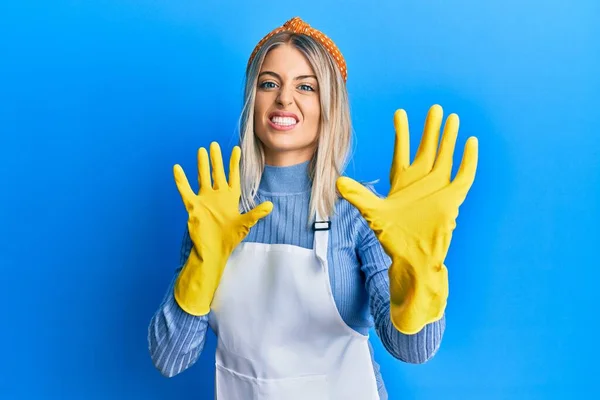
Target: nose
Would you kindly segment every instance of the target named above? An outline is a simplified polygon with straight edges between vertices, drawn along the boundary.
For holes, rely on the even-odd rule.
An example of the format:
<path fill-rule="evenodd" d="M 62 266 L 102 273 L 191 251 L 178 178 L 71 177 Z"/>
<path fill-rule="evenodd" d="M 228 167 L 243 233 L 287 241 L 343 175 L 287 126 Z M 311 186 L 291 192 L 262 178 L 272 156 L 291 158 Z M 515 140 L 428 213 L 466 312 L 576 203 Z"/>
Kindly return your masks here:
<path fill-rule="evenodd" d="M 292 90 L 288 89 L 288 85 L 284 85 L 279 92 L 279 94 L 277 97 L 277 102 L 283 106 L 287 106 L 292 104 L 293 102 L 293 97 Z"/>

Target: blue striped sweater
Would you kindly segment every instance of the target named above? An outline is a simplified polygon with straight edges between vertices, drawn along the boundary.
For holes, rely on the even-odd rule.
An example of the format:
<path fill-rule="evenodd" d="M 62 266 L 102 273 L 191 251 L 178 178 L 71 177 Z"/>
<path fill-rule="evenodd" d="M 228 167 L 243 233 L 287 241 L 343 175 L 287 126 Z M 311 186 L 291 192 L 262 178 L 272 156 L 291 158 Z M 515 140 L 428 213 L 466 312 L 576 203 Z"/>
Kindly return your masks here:
<path fill-rule="evenodd" d="M 336 205 L 335 215 L 331 217 L 331 227 L 328 254 L 329 274 L 334 300 L 343 319 L 351 328 L 366 336 L 373 326 L 386 350 L 394 357 L 407 363 L 422 363 L 433 357 L 440 345 L 445 327 L 445 318 L 428 325 L 416 335 L 405 335 L 396 330 L 390 321 L 389 284 L 387 272 L 391 261 L 365 220 L 351 204 L 342 199 Z M 254 226 L 244 241 L 251 242 L 288 244 L 312 249 L 314 233 L 307 223 L 311 188 L 307 162 L 285 167 L 266 166 L 259 186 L 258 203 L 268 200 L 274 203 L 273 211 Z M 175 275 L 158 309 L 151 319 L 148 329 L 149 349 L 153 363 L 164 376 L 172 377 L 187 369 L 196 362 L 204 346 L 208 323 L 207 316 L 193 316 L 183 311 L 174 300 L 173 293 Z M 387 392 L 371 346 L 372 361 L 381 399 L 387 399 Z M 186 230 L 181 249 L 180 268 L 184 265 L 192 247 L 192 242 Z"/>

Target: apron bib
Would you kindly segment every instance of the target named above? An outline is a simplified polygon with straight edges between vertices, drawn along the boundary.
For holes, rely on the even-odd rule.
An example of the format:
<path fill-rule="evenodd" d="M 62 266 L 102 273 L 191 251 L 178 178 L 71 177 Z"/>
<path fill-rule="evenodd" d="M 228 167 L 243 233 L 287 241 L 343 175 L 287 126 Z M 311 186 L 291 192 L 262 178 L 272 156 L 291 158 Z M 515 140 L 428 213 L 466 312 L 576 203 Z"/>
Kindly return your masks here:
<path fill-rule="evenodd" d="M 217 337 L 215 391 L 218 400 L 379 400 L 367 336 L 362 335 L 346 325 L 338 311 L 332 295 L 328 272 L 327 254 L 329 230 L 315 230 L 313 250 L 291 245 L 242 242 L 231 254 L 214 297 L 209 315 L 209 323 Z"/>

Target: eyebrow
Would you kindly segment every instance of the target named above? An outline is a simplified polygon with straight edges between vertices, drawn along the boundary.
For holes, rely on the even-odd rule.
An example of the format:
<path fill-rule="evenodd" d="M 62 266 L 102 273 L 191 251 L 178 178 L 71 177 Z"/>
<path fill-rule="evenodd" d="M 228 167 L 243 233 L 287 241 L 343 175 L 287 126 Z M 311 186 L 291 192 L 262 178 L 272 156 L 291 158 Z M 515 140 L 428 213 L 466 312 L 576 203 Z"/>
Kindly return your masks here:
<path fill-rule="evenodd" d="M 280 76 L 276 73 L 272 71 L 263 71 L 265 72 L 261 72 L 258 77 L 262 77 L 261 76 L 266 74 L 271 75 L 275 77 L 280 80 L 282 80 Z M 308 78 L 314 78 L 315 80 L 318 78 L 314 75 L 301 75 L 296 77 L 295 76 L 294 80 L 300 80 Z"/>

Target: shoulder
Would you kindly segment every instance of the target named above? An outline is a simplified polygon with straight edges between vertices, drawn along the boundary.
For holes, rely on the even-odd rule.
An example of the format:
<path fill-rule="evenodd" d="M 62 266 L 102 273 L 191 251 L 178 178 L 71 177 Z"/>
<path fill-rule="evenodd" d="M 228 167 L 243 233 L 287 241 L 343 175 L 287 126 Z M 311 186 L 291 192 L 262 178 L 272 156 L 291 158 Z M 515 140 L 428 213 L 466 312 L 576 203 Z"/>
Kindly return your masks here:
<path fill-rule="evenodd" d="M 357 245 L 366 241 L 369 240 L 372 232 L 370 227 L 367 222 L 358 209 L 345 199 L 340 196 L 336 205 L 335 216 L 339 225 L 340 223 L 340 228 L 353 233 L 352 235 Z M 375 186 L 380 180 L 369 181 L 357 180 L 360 184 L 364 186 L 378 197 L 382 198 L 385 197 L 377 191 Z"/>
<path fill-rule="evenodd" d="M 383 198 L 384 196 L 378 192 L 377 191 L 375 187 L 375 184 L 379 182 L 379 179 L 378 179 L 374 181 L 359 181 L 359 183 L 360 183 L 367 188 L 378 197 Z"/>
<path fill-rule="evenodd" d="M 355 180 L 360 184 L 365 187 L 378 197 L 380 198 L 384 198 L 385 196 L 378 192 L 375 186 L 379 181 L 379 179 L 367 181 L 361 180 Z M 347 205 L 351 207 L 356 213 L 360 214 L 357 209 L 350 204 L 346 199 L 340 196 L 339 197 L 339 204 Z"/>

